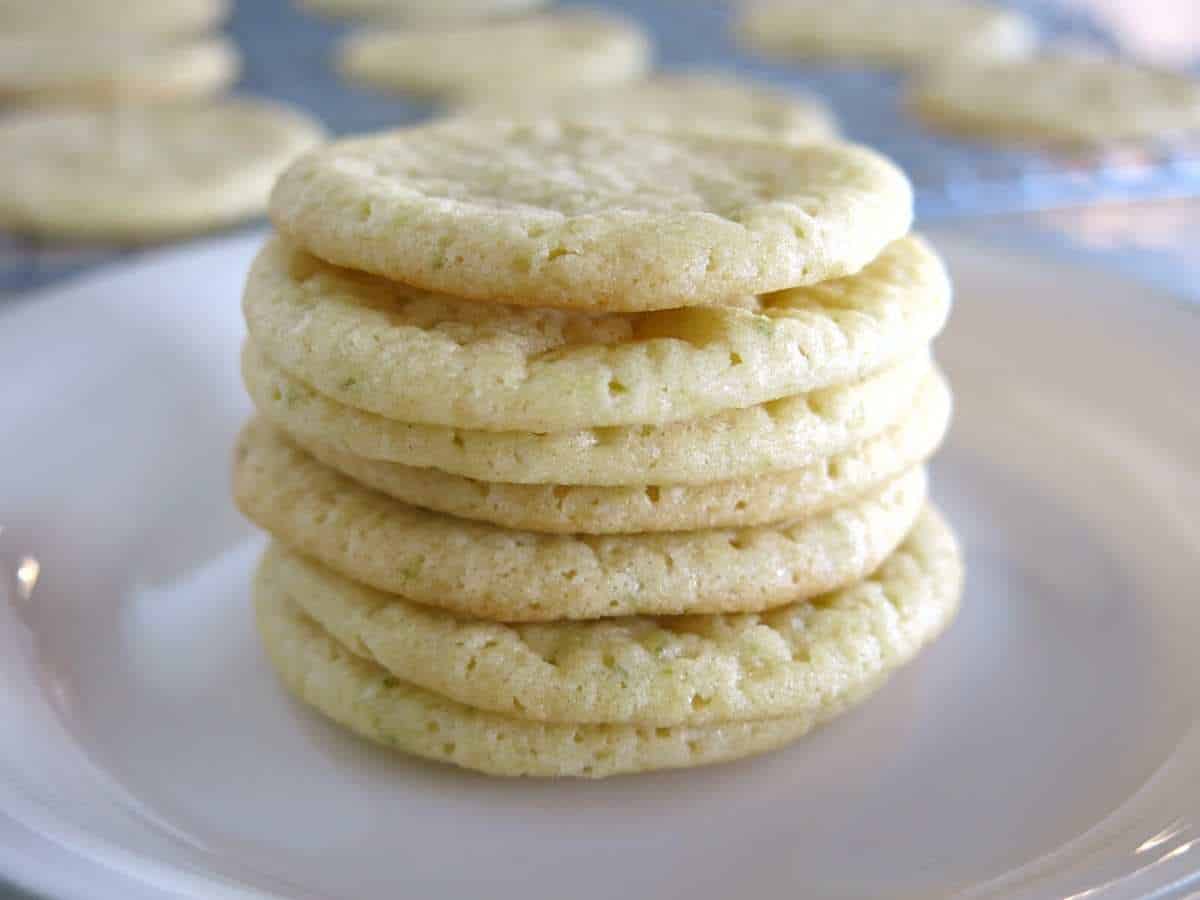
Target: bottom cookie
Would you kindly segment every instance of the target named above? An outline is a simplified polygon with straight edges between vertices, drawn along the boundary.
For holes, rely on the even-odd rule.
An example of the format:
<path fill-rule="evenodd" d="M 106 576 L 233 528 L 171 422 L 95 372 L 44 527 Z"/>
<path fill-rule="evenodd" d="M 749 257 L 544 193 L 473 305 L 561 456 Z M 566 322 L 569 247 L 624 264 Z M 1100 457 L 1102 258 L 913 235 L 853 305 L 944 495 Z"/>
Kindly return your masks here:
<path fill-rule="evenodd" d="M 556 724 L 523 720 L 469 707 L 396 678 L 380 666 L 353 654 L 326 634 L 291 602 L 270 594 L 256 597 L 257 625 L 269 659 L 289 691 L 336 722 L 373 741 L 416 755 L 493 775 L 603 777 L 662 769 L 690 767 L 728 761 L 777 749 L 867 697 L 887 679 L 885 674 L 846 693 L 839 705 L 820 715 L 701 726 L 660 727 L 625 725 Z"/>
<path fill-rule="evenodd" d="M 261 560 L 253 588 L 260 604 L 275 596 L 292 603 L 338 643 L 402 680 L 470 707 L 524 720 L 567 723 L 705 726 L 811 715 L 840 703 L 843 692 L 911 660 L 950 623 L 958 606 L 963 566 L 956 540 L 938 514 L 929 508 L 897 550 L 871 576 L 838 590 L 758 614 L 622 617 L 597 620 L 514 624 L 464 618 L 360 585 L 275 542 Z"/>
<path fill-rule="evenodd" d="M 765 752 L 787 743 L 867 697 L 954 618 L 962 583 L 962 559 L 952 534 L 936 512 L 928 509 L 900 549 L 874 577 L 857 586 L 807 603 L 811 615 L 785 611 L 782 616 L 805 635 L 785 656 L 790 661 L 800 649 L 802 661 L 777 673 L 781 687 L 819 702 L 795 703 L 780 717 L 765 703 L 758 717 L 702 719 L 700 725 L 685 721 L 674 707 L 655 708 L 659 723 L 618 718 L 597 721 L 587 698 L 589 682 L 579 681 L 575 702 L 563 706 L 564 721 L 544 721 L 527 715 L 530 703 L 542 694 L 524 692 L 525 703 L 512 702 L 516 715 L 469 705 L 474 697 L 496 699 L 486 690 L 458 700 L 408 681 L 376 662 L 362 633 L 338 626 L 333 629 L 344 645 L 307 614 L 307 595 L 320 586 L 286 577 L 290 566 L 307 564 L 281 547 L 268 551 L 254 584 L 259 629 L 269 658 L 290 691 L 331 718 L 363 736 L 416 755 L 496 775 L 600 777 L 658 769 L 698 766 Z M 438 646 L 438 629 L 428 630 L 418 638 L 434 646 L 427 662 L 457 672 L 462 661 L 451 646 Z M 729 660 L 727 667 L 749 666 L 737 682 L 766 677 L 780 664 L 757 653 Z M 622 629 L 622 620 L 606 623 L 573 623 L 526 627 L 530 639 L 540 630 Z M 366 621 L 376 629 L 410 631 L 414 624 L 381 615 L 387 604 L 368 612 Z M 703 621 L 728 624 L 729 617 L 691 617 L 658 619 L 695 632 Z M 498 654 L 509 626 L 483 623 Z M 487 680 L 488 673 L 473 655 L 462 676 Z M 478 643 L 465 627 L 454 644 L 465 648 Z M 619 688 L 644 694 L 625 671 Z M 849 651 L 857 664 L 838 666 L 839 654 Z M 464 686 L 450 676 L 445 684 L 458 686 L 457 697 Z M 821 687 L 820 672 L 835 682 Z M 730 629 L 717 626 L 717 637 Z M 687 670 L 682 658 L 674 667 Z M 575 714 L 591 723 L 574 722 Z"/>

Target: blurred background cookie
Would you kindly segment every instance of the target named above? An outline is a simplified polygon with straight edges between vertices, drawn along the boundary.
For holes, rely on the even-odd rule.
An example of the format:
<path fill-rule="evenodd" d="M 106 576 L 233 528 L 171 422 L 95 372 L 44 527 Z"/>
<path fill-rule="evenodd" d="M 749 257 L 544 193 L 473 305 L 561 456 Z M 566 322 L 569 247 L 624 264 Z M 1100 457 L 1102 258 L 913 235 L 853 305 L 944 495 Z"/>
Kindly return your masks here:
<path fill-rule="evenodd" d="M 10 38 L 20 38 L 32 36 L 53 37 L 72 35 L 100 40 L 106 35 L 117 33 L 165 38 L 200 33 L 220 26 L 230 13 L 231 0 L 0 0 L 0 34 Z"/>
<path fill-rule="evenodd" d="M 240 69 L 240 55 L 233 44 L 222 37 L 201 37 L 158 42 L 144 37 L 119 35 L 0 37 L 0 100 L 24 105 L 44 103 L 103 105 L 168 102 L 210 97 L 231 87 Z"/>
<path fill-rule="evenodd" d="M 301 6 L 309 10 L 328 16 L 357 18 L 404 23 L 457 22 L 475 19 L 507 16 L 525 12 L 547 5 L 550 0 L 298 0 Z"/>
<path fill-rule="evenodd" d="M 338 48 L 338 69 L 347 77 L 373 88 L 458 100 L 491 97 L 522 97 L 566 93 L 585 88 L 624 82 L 642 76 L 650 66 L 652 44 L 635 22 L 613 14 L 587 10 L 571 10 L 511 21 L 414 29 L 373 29 L 352 35 Z"/>
<path fill-rule="evenodd" d="M 536 94 L 486 99 L 469 108 L 467 112 L 528 115 L 540 113 L 591 122 L 631 126 L 651 131 L 689 131 L 699 134 L 788 139 L 803 142 L 836 136 L 838 128 L 832 110 L 814 95 L 783 90 L 750 79 L 711 71 L 660 74 L 627 84 L 542 97 Z"/>
<path fill-rule="evenodd" d="M 746 0 L 738 26 L 738 34 L 748 47 L 773 56 L 797 60 L 818 59 L 907 68 L 916 68 L 948 59 L 985 60 L 1021 57 L 1033 48 L 1037 35 L 1031 21 L 1016 11 L 976 0 L 843 0 L 834 4 L 812 0 Z"/>
<path fill-rule="evenodd" d="M 928 71 L 912 85 L 908 98 L 911 108 L 932 127 L 975 139 L 1097 147 L 1114 143 L 1176 138 L 1200 133 L 1200 81 L 1184 73 L 1146 67 L 1096 56 L 1060 55 L 1015 61 L 947 66 Z"/>
<path fill-rule="evenodd" d="M 92 109 L 53 109 L 24 111 L 0 119 L 0 224 L 22 233 L 93 240 L 147 242 L 185 235 L 244 220 L 263 213 L 273 180 L 289 161 L 322 138 L 322 128 L 305 113 L 267 101 L 228 100 L 202 105 Z"/>

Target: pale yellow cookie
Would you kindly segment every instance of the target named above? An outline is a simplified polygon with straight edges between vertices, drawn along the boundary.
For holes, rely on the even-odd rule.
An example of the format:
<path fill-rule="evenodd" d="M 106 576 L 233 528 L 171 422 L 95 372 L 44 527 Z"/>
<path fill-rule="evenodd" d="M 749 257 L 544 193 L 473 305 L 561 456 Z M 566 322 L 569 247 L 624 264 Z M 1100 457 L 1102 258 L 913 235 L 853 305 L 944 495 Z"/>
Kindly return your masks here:
<path fill-rule="evenodd" d="M 548 4 L 548 0 L 299 0 L 303 6 L 316 12 L 331 16 L 361 18 L 381 21 L 414 22 L 420 23 L 462 21 L 526 12 Z"/>
<path fill-rule="evenodd" d="M 946 627 L 958 606 L 963 567 L 954 538 L 935 513 L 928 512 L 897 551 L 869 579 L 838 591 L 761 614 L 623 618 L 600 621 L 515 625 L 467 620 L 360 586 L 276 544 L 263 560 L 257 583 L 258 596 L 279 603 L 294 603 L 344 646 L 375 661 L 405 681 L 468 705 L 522 718 L 556 722 L 614 723 L 664 726 L 703 725 L 793 716 L 818 717 L 850 686 L 868 683 L 909 659 Z"/>
<path fill-rule="evenodd" d="M 318 442 L 294 441 L 314 458 L 368 487 L 415 506 L 504 527 L 548 533 L 616 534 L 752 526 L 821 514 L 895 478 L 931 456 L 943 437 L 950 416 L 950 396 L 943 380 L 934 377 L 926 385 L 916 405 L 900 423 L 854 447 L 799 469 L 712 484 L 611 487 L 496 483 L 468 479 L 427 468 L 417 468 L 350 455 Z M 258 422 L 248 427 L 248 442 L 285 440 L 269 424 Z"/>
<path fill-rule="evenodd" d="M 922 385 L 933 376 L 925 353 L 853 383 L 839 385 L 705 418 L 659 426 L 620 426 L 549 433 L 477 431 L 397 422 L 332 401 L 270 363 L 248 341 L 243 350 L 243 379 L 254 403 L 265 418 L 301 442 L 314 442 L 353 456 L 442 471 L 485 482 L 619 486 L 654 484 L 704 484 L 792 470 L 846 449 L 884 430 L 911 408 Z"/>
<path fill-rule="evenodd" d="M 1181 73 L 1150 69 L 1102 58 L 1058 56 L 990 65 L 947 66 L 929 72 L 912 86 L 909 101 L 915 112 L 930 125 L 970 137 L 1013 141 L 1085 145 L 1164 138 L 1200 132 L 1200 81 Z"/>
<path fill-rule="evenodd" d="M 857 275 L 724 305 L 636 314 L 597 314 L 502 306 L 433 295 L 382 279 L 328 266 L 278 241 L 269 242 L 251 268 L 243 304 L 248 330 L 259 351 L 275 364 L 337 402 L 404 422 L 494 431 L 563 431 L 600 426 L 678 422 L 848 382 L 922 351 L 943 326 L 950 306 L 950 284 L 940 259 L 921 239 L 909 236 L 894 242 Z"/>
<path fill-rule="evenodd" d="M 726 761 L 775 749 L 821 723 L 815 716 L 742 722 L 704 727 L 659 727 L 616 725 L 567 725 L 536 722 L 478 710 L 404 682 L 373 663 L 347 651 L 289 603 L 261 594 L 256 601 L 258 627 L 268 657 L 287 689 L 326 716 L 366 738 L 407 753 L 498 776 L 564 776 L 597 778 L 661 769 L 691 767 Z M 878 680 L 847 686 L 839 698 L 821 712 L 830 718 L 865 698 L 883 682 Z"/>
<path fill-rule="evenodd" d="M 0 34 L 25 37 L 37 35 L 59 37 L 71 34 L 89 37 L 93 41 L 109 40 L 119 34 L 130 35 L 174 36 L 200 33 L 218 26 L 229 14 L 230 0 L 0 0 Z"/>
<path fill-rule="evenodd" d="M 745 3 L 737 28 L 744 42 L 764 54 L 797 59 L 820 59 L 909 68 L 918 68 L 948 60 L 981 61 L 1019 58 L 1030 54 L 1038 38 L 1033 24 L 1023 13 L 977 0 L 844 0 L 834 3 L 810 0 L 751 0 Z"/>
<path fill-rule="evenodd" d="M 462 614 L 505 621 L 536 621 L 629 615 L 760 610 L 808 597 L 857 580 L 875 568 L 897 545 L 916 519 L 925 496 L 925 476 L 920 468 L 821 516 L 767 526 L 637 535 L 553 535 L 511 530 L 422 510 L 357 484 L 284 442 L 241 441 L 236 452 L 233 478 L 234 500 L 248 518 L 283 541 L 350 577 L 383 590 Z"/>
<path fill-rule="evenodd" d="M 0 227 L 41 235 L 124 241 L 156 240 L 233 223 L 263 213 L 273 179 L 293 157 L 322 139 L 320 126 L 303 113 L 266 101 L 229 100 L 200 105 L 103 109 L 47 109 L 15 113 L 0 120 Z"/>
<path fill-rule="evenodd" d="M 618 86 L 547 97 L 528 95 L 481 103 L 475 111 L 510 114 L 542 113 L 587 121 L 670 133 L 689 131 L 704 135 L 776 139 L 806 142 L 835 138 L 838 131 L 833 113 L 826 105 L 811 95 L 790 92 L 754 81 L 715 72 L 660 74 L 648 79 Z"/>
<path fill-rule="evenodd" d="M 338 67 L 345 76 L 378 89 L 473 100 L 490 96 L 523 96 L 531 93 L 554 94 L 592 86 L 614 84 L 640 77 L 648 70 L 652 54 L 649 37 L 631 20 L 588 10 L 567 10 L 525 18 L 439 28 L 365 30 L 347 37 L 338 50 Z"/>
<path fill-rule="evenodd" d="M 824 281 L 855 273 L 908 231 L 912 217 L 912 190 L 903 173 L 885 158 L 865 148 L 845 143 L 796 144 L 784 139 L 717 137 L 545 119 L 513 121 L 470 116 L 334 144 L 300 159 L 281 178 L 272 196 L 271 217 L 284 235 L 326 261 L 457 296 L 521 305 L 633 311 L 719 303 L 736 297 Z"/>
<path fill-rule="evenodd" d="M 210 97 L 227 89 L 237 78 L 241 61 L 235 46 L 224 38 L 206 37 L 162 43 L 141 37 L 84 34 L 61 36 L 0 35 L 0 101 L 21 104 L 113 105 L 173 102 Z"/>

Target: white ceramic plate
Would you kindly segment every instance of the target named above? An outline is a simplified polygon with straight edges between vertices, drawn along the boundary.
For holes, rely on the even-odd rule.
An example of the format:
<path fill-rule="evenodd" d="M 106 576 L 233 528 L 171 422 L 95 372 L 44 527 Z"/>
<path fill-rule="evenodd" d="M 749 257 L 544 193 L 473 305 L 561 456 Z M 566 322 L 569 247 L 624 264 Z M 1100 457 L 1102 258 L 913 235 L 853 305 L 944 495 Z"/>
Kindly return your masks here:
<path fill-rule="evenodd" d="M 63 897 L 191 896 L 588 898 L 637 897 L 1180 897 L 1200 864 L 1200 407 L 1200 312 L 1114 277 L 942 237 L 959 289 L 953 324 L 938 349 L 957 390 L 957 423 L 935 470 L 935 492 L 966 540 L 970 574 L 963 613 L 946 637 L 863 708 L 783 752 L 733 765 L 591 783 L 501 782 L 389 754 L 345 735 L 283 696 L 256 648 L 247 601 L 247 574 L 260 543 L 227 502 L 227 450 L 247 407 L 236 376 L 239 283 L 257 241 L 252 237 L 213 243 L 108 271 L 0 312 L 0 562 L 9 596 L 0 603 L 0 869 L 10 880 Z"/>

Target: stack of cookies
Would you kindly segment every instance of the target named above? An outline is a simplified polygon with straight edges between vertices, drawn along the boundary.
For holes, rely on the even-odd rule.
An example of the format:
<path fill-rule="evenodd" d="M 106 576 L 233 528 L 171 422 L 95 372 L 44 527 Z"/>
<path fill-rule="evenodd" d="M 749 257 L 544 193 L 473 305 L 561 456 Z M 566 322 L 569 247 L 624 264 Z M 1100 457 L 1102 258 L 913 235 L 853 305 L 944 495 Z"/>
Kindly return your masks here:
<path fill-rule="evenodd" d="M 893 164 L 863 147 L 548 120 L 461 119 L 333 144 L 298 159 L 275 186 L 271 214 L 278 230 L 252 266 L 243 303 L 249 332 L 242 370 L 259 415 L 240 435 L 233 478 L 239 508 L 274 537 L 255 578 L 259 628 L 270 659 L 290 691 L 355 732 L 411 753 L 494 774 L 600 776 L 729 760 L 781 746 L 865 697 L 946 627 L 958 605 L 962 566 L 953 535 L 927 503 L 923 463 L 938 446 L 950 418 L 950 395 L 928 352 L 948 313 L 951 287 L 938 256 L 910 230 L 912 190 Z"/>

